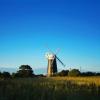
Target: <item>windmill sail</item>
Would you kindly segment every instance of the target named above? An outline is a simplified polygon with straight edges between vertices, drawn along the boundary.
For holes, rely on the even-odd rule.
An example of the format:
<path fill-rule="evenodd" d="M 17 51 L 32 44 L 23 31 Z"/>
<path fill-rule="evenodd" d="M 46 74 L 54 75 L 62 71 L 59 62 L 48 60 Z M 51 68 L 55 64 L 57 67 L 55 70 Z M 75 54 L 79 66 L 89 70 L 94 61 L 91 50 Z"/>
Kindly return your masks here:
<path fill-rule="evenodd" d="M 57 60 L 65 67 L 65 65 L 56 55 Z"/>

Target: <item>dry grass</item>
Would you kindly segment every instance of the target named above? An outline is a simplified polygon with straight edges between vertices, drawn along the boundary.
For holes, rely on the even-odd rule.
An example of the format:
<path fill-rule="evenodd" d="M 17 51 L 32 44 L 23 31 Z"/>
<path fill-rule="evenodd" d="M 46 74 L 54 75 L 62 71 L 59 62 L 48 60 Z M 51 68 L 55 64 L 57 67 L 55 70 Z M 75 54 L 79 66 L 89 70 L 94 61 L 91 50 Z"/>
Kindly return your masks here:
<path fill-rule="evenodd" d="M 45 77 L 43 78 L 20 78 L 16 79 L 0 80 L 0 100 L 100 100 L 100 77 L 48 77 L 50 78 Z"/>
<path fill-rule="evenodd" d="M 97 86 L 100 86 L 100 76 L 96 77 L 51 77 L 51 79 L 58 81 L 73 81 L 74 83 L 81 84 L 87 84 L 88 85 L 93 83 Z"/>

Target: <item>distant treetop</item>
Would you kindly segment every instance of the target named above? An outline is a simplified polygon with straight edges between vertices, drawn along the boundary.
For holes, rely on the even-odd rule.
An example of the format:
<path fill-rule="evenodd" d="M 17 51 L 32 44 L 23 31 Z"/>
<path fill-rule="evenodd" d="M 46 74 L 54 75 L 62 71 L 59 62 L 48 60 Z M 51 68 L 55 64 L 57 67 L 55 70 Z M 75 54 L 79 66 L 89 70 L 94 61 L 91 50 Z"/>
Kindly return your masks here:
<path fill-rule="evenodd" d="M 32 70 L 32 68 L 28 65 L 22 65 L 18 68 L 21 70 Z"/>

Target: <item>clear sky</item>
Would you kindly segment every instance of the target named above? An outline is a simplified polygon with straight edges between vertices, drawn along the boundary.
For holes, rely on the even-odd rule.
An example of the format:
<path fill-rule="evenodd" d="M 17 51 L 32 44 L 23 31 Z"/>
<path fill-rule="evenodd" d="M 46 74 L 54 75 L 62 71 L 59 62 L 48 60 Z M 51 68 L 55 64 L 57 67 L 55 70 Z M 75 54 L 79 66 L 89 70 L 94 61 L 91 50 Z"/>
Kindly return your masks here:
<path fill-rule="evenodd" d="M 52 51 L 56 52 L 57 48 L 61 48 L 58 54 L 58 56 L 66 65 L 66 67 L 64 68 L 58 63 L 58 68 L 62 70 L 63 69 L 75 68 L 80 68 L 85 71 L 89 70 L 96 71 L 100 71 L 100 0 L 0 0 L 0 67 L 14 68 L 18 68 L 21 64 L 30 64 L 33 69 L 37 69 L 37 73 L 39 69 L 43 69 L 47 70 L 47 61 L 44 56 L 47 51 L 46 44 Z"/>

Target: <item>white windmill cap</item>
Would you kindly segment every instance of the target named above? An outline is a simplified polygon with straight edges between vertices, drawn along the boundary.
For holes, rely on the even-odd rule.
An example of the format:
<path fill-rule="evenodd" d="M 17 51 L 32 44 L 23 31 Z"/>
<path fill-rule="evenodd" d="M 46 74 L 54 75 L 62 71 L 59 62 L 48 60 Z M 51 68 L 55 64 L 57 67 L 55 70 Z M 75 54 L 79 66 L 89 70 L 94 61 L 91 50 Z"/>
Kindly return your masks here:
<path fill-rule="evenodd" d="M 45 56 L 47 59 L 54 59 L 55 57 L 56 56 L 52 53 L 46 53 Z"/>

